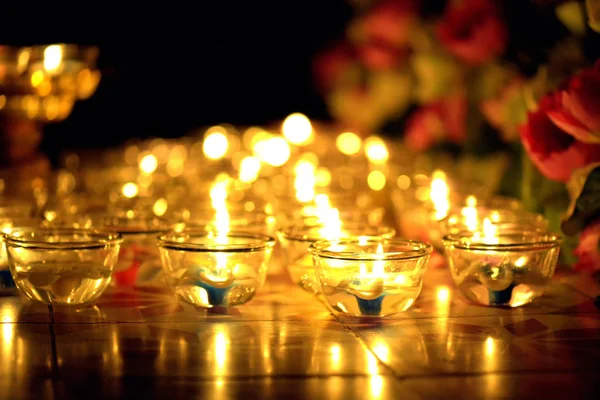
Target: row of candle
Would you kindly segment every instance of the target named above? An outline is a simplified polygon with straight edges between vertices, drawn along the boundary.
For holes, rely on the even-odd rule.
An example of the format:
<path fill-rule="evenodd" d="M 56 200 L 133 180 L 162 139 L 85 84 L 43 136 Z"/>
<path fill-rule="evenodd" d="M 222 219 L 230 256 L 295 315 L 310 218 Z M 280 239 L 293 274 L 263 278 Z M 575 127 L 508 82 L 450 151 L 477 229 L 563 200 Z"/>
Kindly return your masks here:
<path fill-rule="evenodd" d="M 162 220 L 136 218 L 135 213 L 126 212 L 124 217 L 104 216 L 100 225 L 90 217 L 83 227 L 112 228 L 118 236 L 100 237 L 89 231 L 18 229 L 6 239 L 13 275 L 25 293 L 38 300 L 72 303 L 88 302 L 100 294 L 112 276 L 116 284 L 132 284 L 138 287 L 162 287 L 163 270 L 168 282 L 179 298 L 200 307 L 242 304 L 252 298 L 265 279 L 268 264 L 275 242 L 271 237 L 255 233 L 230 232 L 237 220 L 232 220 L 226 201 L 227 181 L 214 182 L 210 193 L 214 215 L 212 224 L 181 221 L 168 227 Z M 332 207 L 327 196 L 316 196 L 311 213 L 277 232 L 287 256 L 286 266 L 292 280 L 309 291 L 324 294 L 333 310 L 354 315 L 383 315 L 405 310 L 415 301 L 422 287 L 422 279 L 432 248 L 424 242 L 394 239 L 395 230 L 382 225 L 374 226 L 365 221 L 341 220 L 339 209 Z M 455 281 L 466 296 L 475 301 L 488 304 L 517 306 L 530 301 L 540 294 L 552 274 L 558 249 L 558 238 L 543 232 L 545 221 L 539 216 L 514 210 L 491 210 L 475 207 L 472 201 L 455 214 L 449 212 L 442 220 L 448 233 L 444 241 Z M 259 232 L 269 233 L 276 219 L 260 219 Z M 248 229 L 255 214 L 246 212 L 240 228 Z M 118 264 L 116 258 L 122 235 L 127 239 Z M 53 213 L 53 219 L 44 221 L 51 226 L 66 225 Z M 161 235 L 156 248 L 155 237 L 171 228 L 173 233 Z M 104 251 L 97 255 L 98 241 L 105 244 Z M 157 254 L 159 248 L 162 261 L 162 270 Z M 308 214 L 310 208 L 305 205 L 301 209 Z M 48 261 L 48 253 L 55 257 Z"/>
<path fill-rule="evenodd" d="M 226 125 L 208 128 L 199 140 L 193 137 L 171 142 L 160 139 L 126 146 L 122 151 L 107 151 L 98 165 L 91 165 L 86 155 L 69 154 L 51 186 L 40 180 L 33 180 L 33 211 L 29 208 L 22 216 L 36 215 L 46 227 L 110 229 L 124 240 L 112 276 L 114 284 L 161 288 L 164 276 L 179 297 L 198 306 L 233 305 L 249 301 L 263 281 L 271 252 L 278 254 L 273 237 L 278 237 L 288 261 L 284 263 L 293 281 L 306 289 L 328 296 L 334 287 L 358 300 L 347 306 L 340 299 L 330 306 L 338 311 L 359 315 L 362 306 L 375 306 L 366 314 L 385 314 L 408 308 L 420 291 L 423 273 L 430 257 L 438 264 L 444 251 L 456 281 L 468 298 L 488 304 L 519 305 L 536 297 L 521 294 L 524 273 L 544 263 L 552 265 L 552 256 L 542 260 L 528 253 L 532 243 L 548 242 L 554 255 L 558 238 L 541 235 L 546 228 L 543 217 L 525 213 L 517 200 L 490 196 L 492 188 L 450 179 L 441 169 L 428 174 L 414 173 L 416 160 L 409 166 L 398 164 L 398 150 L 382 139 L 374 136 L 364 139 L 349 131 L 335 136 L 320 134 L 302 114 L 292 114 L 282 123 L 281 133 L 252 127 L 237 135 L 235 128 Z M 39 220 L 15 222 L 14 211 L 24 205 L 18 200 L 5 210 L 9 218 L 7 232 L 20 225 L 39 226 Z M 9 243 L 36 242 L 31 229 Z M 498 247 L 480 249 L 463 245 L 464 241 Z M 465 271 L 484 287 L 483 291 L 463 275 Z M 345 240 L 324 247 L 320 240 Z M 511 229 L 519 231 L 522 237 L 506 236 Z M 395 239 L 395 225 L 401 236 L 414 241 Z M 236 277 L 253 284 L 239 285 Z M 475 254 L 476 262 L 465 256 Z M 551 275 L 552 266 L 542 276 Z M 26 252 L 15 250 L 15 257 Z M 5 182 L 0 180 L 1 193 Z"/>

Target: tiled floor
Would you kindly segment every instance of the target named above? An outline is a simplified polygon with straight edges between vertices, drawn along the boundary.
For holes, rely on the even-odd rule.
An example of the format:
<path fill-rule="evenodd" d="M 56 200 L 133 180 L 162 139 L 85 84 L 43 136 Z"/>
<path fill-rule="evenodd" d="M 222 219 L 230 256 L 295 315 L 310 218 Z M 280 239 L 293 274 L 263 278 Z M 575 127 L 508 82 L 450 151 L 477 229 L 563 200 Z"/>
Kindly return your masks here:
<path fill-rule="evenodd" d="M 209 399 L 240 398 L 412 399 L 429 398 L 467 398 L 471 399 L 520 398 L 562 399 L 567 398 L 597 398 L 600 393 L 600 311 L 594 306 L 593 298 L 600 293 L 600 287 L 588 277 L 570 274 L 558 275 L 546 296 L 532 305 L 518 309 L 489 308 L 468 304 L 454 289 L 447 270 L 439 269 L 428 272 L 422 294 L 409 312 L 377 321 L 332 316 L 316 297 L 293 286 L 283 277 L 271 276 L 256 298 L 246 305 L 228 309 L 201 311 L 180 304 L 169 294 L 110 288 L 95 306 L 78 310 L 55 308 L 51 317 L 47 307 L 16 297 L 0 297 L 0 398 L 198 398 Z"/>

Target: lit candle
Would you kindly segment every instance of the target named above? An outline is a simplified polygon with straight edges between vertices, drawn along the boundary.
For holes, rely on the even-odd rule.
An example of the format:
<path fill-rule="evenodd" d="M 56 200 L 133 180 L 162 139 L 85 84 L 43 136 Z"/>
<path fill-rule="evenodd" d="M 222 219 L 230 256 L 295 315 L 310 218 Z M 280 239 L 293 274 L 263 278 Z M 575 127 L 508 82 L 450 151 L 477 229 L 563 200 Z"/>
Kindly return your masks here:
<path fill-rule="evenodd" d="M 332 311 L 358 317 L 380 317 L 404 311 L 411 306 L 421 291 L 424 273 L 432 247 L 424 242 L 410 241 L 399 239 L 375 239 L 367 237 L 359 237 L 355 239 L 346 239 L 335 241 L 322 241 L 313 243 L 308 251 L 315 257 L 315 268 L 326 304 Z"/>
<path fill-rule="evenodd" d="M 359 308 L 362 314 L 367 315 L 381 315 L 382 303 L 385 296 L 384 289 L 385 261 L 374 261 L 371 273 L 367 272 L 367 268 L 365 264 L 361 262 L 359 275 L 352 278 L 347 284 L 347 292 L 352 294 L 356 297 Z M 383 248 L 380 242 L 377 247 L 376 254 L 383 255 Z M 346 285 L 346 281 L 342 284 Z"/>

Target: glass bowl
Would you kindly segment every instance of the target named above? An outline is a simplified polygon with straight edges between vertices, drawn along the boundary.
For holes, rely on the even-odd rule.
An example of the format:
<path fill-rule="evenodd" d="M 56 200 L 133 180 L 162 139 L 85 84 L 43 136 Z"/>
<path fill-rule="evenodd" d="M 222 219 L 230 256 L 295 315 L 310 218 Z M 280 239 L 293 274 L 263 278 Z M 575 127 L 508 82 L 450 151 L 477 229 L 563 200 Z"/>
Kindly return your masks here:
<path fill-rule="evenodd" d="M 474 231 L 483 228 L 486 219 L 492 224 L 500 226 L 528 227 L 528 230 L 548 230 L 548 221 L 543 215 L 519 210 L 502 209 L 483 207 L 463 207 L 453 209 L 446 218 L 440 221 L 440 229 L 442 236 L 463 231 Z"/>
<path fill-rule="evenodd" d="M 284 250 L 286 261 L 286 269 L 293 283 L 312 293 L 318 293 L 318 287 L 315 278 L 312 256 L 308 251 L 309 246 L 314 242 L 321 240 L 332 240 L 344 238 L 383 239 L 387 239 L 392 238 L 395 234 L 395 229 L 385 226 L 374 227 L 363 223 L 345 222 L 338 226 L 333 227 L 323 224 L 293 225 L 279 231 L 278 236 L 280 242 Z"/>
<path fill-rule="evenodd" d="M 153 290 L 163 290 L 167 288 L 162 271 L 159 252 L 156 243 L 156 237 L 173 229 L 177 225 L 166 220 L 155 217 L 139 216 L 130 217 L 112 216 L 95 217 L 92 223 L 93 226 L 119 233 L 123 238 L 123 243 L 113 277 L 113 284 L 117 286 Z"/>
<path fill-rule="evenodd" d="M 232 232 L 222 233 L 196 229 L 159 235 L 158 242 L 163 268 L 169 285 L 179 299 L 196 307 L 207 308 L 218 306 L 234 306 L 250 301 L 265 281 L 269 262 L 276 239 L 266 235 L 243 232 Z"/>
<path fill-rule="evenodd" d="M 122 239 L 119 234 L 108 232 L 89 230 L 65 229 L 19 228 L 4 236 L 10 270 L 17 287 L 29 298 L 49 304 L 79 305 L 92 302 L 98 298 L 110 283 L 113 270 L 117 260 Z"/>
<path fill-rule="evenodd" d="M 0 216 L 0 296 L 5 295 L 13 295 L 18 293 L 16 286 L 9 269 L 8 262 L 8 258 L 5 247 L 3 243 L 3 234 L 10 234 L 14 229 L 28 227 L 39 227 L 41 220 L 27 217 L 4 217 Z"/>
<path fill-rule="evenodd" d="M 528 303 L 541 296 L 550 282 L 556 266 L 560 249 L 561 237 L 555 234 L 539 230 L 526 230 L 518 227 L 514 229 L 501 229 L 492 237 L 487 237 L 483 231 L 465 231 L 444 236 L 443 240 L 453 279 L 460 292 L 469 300 L 483 305 L 517 307 Z"/>
<path fill-rule="evenodd" d="M 432 249 L 431 245 L 423 242 L 400 239 L 368 240 L 361 239 L 324 241 L 315 242 L 308 248 L 313 257 L 318 284 L 328 306 L 332 311 L 356 317 L 380 317 L 406 311 L 414 302 L 420 293 L 423 285 L 423 277 Z"/>

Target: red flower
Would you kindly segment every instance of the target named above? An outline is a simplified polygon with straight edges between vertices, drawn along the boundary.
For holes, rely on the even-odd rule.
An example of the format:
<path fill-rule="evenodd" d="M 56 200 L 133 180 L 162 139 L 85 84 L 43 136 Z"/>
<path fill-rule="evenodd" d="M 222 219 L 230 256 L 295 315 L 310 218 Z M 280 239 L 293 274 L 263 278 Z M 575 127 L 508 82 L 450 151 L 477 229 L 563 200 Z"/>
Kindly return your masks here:
<path fill-rule="evenodd" d="M 558 126 L 566 132 L 582 142 L 595 143 L 600 143 L 600 61 L 598 61 L 594 68 L 586 69 L 579 74 L 572 77 L 569 81 L 566 89 L 558 91 L 556 94 L 558 106 L 557 109 L 548 112 L 549 118 Z"/>
<path fill-rule="evenodd" d="M 383 0 L 370 9 L 368 13 L 359 20 L 359 24 L 364 35 L 363 42 L 389 46 L 398 48 L 404 46 L 408 43 L 412 29 L 417 17 L 417 3 L 413 0 Z"/>
<path fill-rule="evenodd" d="M 445 141 L 460 143 L 466 139 L 466 128 L 465 124 L 467 111 L 467 103 L 466 99 L 462 94 L 458 94 L 434 103 L 423 106 L 412 115 L 407 122 L 404 138 L 406 146 L 413 151 L 425 151 L 437 143 Z"/>
<path fill-rule="evenodd" d="M 595 161 L 600 161 L 600 145 L 590 144 L 578 141 L 572 136 L 565 132 L 552 122 L 548 115 L 557 108 L 556 98 L 552 95 L 547 95 L 541 99 L 537 112 L 529 113 L 527 122 L 520 126 L 521 139 L 524 147 L 530 157 L 541 173 L 550 179 L 562 182 L 568 181 L 573 171 Z"/>
<path fill-rule="evenodd" d="M 437 33 L 440 40 L 450 52 L 467 63 L 474 65 L 480 65 L 502 54 L 505 49 L 508 37 L 507 29 L 500 17 L 492 0 L 462 0 L 449 3 L 442 20 L 437 27 Z"/>
<path fill-rule="evenodd" d="M 405 53 L 401 50 L 390 46 L 382 45 L 378 45 L 373 43 L 360 46 L 357 49 L 358 57 L 366 67 L 375 70 L 382 70 L 391 69 L 397 66 Z"/>
<path fill-rule="evenodd" d="M 578 257 L 578 261 L 574 267 L 575 270 L 584 271 L 593 271 L 600 270 L 600 220 L 596 220 L 585 229 L 580 236 L 578 247 L 574 251 L 574 255 Z"/>
<path fill-rule="evenodd" d="M 355 58 L 353 50 L 349 44 L 344 42 L 340 42 L 317 56 L 313 63 L 313 68 L 317 85 L 322 90 L 326 92 L 331 90 L 337 80 L 339 80 L 343 73 L 355 60 Z"/>

